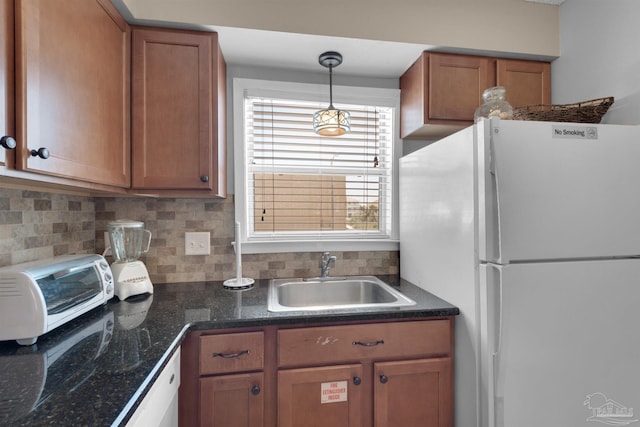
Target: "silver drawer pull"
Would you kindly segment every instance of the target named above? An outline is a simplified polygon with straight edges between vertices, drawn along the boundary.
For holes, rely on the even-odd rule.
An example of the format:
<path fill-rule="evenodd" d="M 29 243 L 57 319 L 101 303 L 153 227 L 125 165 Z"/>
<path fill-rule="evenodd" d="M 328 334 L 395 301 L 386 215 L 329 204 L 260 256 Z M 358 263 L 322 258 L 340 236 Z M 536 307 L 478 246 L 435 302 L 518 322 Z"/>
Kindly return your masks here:
<path fill-rule="evenodd" d="M 219 357 L 224 358 L 226 359 L 239 357 L 246 354 L 249 354 L 249 350 L 244 350 L 236 353 L 214 353 L 213 352 L 212 357 Z"/>
<path fill-rule="evenodd" d="M 365 342 L 355 341 L 351 344 L 356 345 L 358 345 L 367 347 L 371 347 L 376 346 L 382 344 L 384 344 L 384 340 L 376 340 L 378 341 L 369 342 Z"/>

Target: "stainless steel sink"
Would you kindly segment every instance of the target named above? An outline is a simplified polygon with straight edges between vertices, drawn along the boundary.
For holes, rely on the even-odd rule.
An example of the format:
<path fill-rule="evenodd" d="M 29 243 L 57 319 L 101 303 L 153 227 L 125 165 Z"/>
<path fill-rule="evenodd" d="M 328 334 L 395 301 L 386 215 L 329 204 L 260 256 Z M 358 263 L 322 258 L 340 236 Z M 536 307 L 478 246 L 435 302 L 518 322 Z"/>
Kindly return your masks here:
<path fill-rule="evenodd" d="M 268 310 L 272 312 L 325 310 L 336 309 L 380 307 L 401 307 L 415 305 L 415 302 L 381 280 L 374 276 L 349 276 L 351 277 L 312 279 L 274 279 L 270 281 L 268 295 Z"/>

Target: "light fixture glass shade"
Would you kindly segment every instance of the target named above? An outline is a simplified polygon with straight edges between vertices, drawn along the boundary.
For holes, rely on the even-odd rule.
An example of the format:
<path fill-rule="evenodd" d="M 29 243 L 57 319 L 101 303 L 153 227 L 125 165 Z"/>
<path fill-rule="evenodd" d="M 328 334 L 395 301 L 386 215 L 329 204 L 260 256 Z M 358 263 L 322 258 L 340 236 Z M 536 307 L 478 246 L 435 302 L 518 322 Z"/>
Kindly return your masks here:
<path fill-rule="evenodd" d="M 346 111 L 336 109 L 331 105 L 328 109 L 320 110 L 314 114 L 314 132 L 323 136 L 340 136 L 350 131 L 350 113 Z"/>

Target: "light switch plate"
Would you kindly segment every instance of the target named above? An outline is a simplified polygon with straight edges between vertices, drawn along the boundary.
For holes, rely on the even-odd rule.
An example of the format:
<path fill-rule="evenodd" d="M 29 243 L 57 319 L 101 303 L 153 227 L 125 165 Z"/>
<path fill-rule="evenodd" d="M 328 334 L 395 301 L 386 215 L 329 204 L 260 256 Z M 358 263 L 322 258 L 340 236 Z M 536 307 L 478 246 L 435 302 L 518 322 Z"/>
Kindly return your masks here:
<path fill-rule="evenodd" d="M 210 255 L 210 232 L 185 232 L 185 255 Z"/>

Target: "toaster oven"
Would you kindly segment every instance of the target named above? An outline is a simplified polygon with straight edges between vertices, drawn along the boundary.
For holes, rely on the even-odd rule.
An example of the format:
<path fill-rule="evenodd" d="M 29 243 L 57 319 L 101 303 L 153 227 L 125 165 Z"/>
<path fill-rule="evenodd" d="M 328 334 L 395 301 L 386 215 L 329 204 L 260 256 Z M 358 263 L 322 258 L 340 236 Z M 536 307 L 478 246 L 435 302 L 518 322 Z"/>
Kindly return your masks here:
<path fill-rule="evenodd" d="M 0 268 L 0 341 L 15 340 L 22 345 L 30 345 L 35 343 L 38 337 L 94 308 L 104 304 L 114 296 L 114 287 L 113 278 L 109 265 L 101 255 L 91 254 L 87 255 L 66 255 Z"/>

